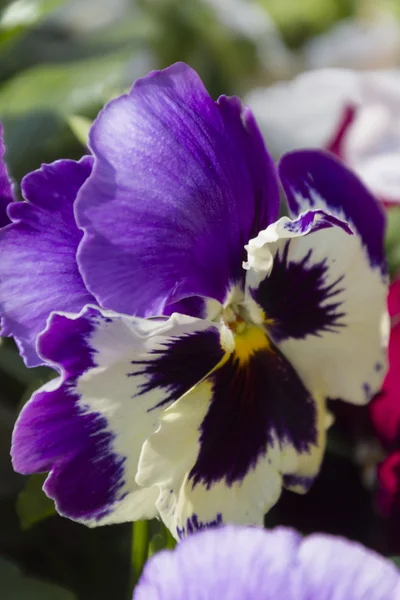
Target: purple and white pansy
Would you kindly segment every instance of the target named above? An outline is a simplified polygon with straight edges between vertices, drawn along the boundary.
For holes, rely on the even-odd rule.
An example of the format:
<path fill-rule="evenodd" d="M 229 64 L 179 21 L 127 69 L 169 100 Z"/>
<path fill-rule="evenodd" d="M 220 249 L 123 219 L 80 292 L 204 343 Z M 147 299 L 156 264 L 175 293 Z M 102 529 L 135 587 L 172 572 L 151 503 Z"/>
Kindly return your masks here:
<path fill-rule="evenodd" d="M 400 573 L 393 563 L 361 545 L 342 538 L 321 534 L 314 534 L 304 538 L 293 530 L 282 528 L 267 531 L 251 528 L 228 526 L 213 530 L 199 532 L 179 544 L 174 551 L 164 551 L 156 554 L 146 565 L 141 578 L 134 592 L 133 600 L 198 600 L 224 598 L 232 600 L 400 600 Z"/>
<path fill-rule="evenodd" d="M 14 205 L 9 213 L 12 223 L 0 230 L 0 305 L 4 334 L 15 336 L 29 365 L 49 364 L 59 371 L 60 377 L 39 389 L 21 412 L 14 433 L 12 453 L 15 469 L 21 473 L 49 472 L 44 491 L 55 500 L 59 513 L 92 526 L 160 516 L 177 539 L 210 525 L 229 522 L 262 525 L 265 512 L 277 501 L 283 487 L 302 493 L 308 490 L 319 471 L 329 422 L 325 399 L 339 398 L 358 405 L 367 402 L 380 386 L 385 370 L 384 328 L 387 282 L 383 245 L 385 218 L 374 198 L 345 166 L 324 152 L 306 150 L 290 153 L 281 160 L 278 175 L 250 111 L 235 98 L 222 97 L 214 103 L 195 72 L 182 63 L 136 81 L 130 93 L 111 101 L 96 118 L 90 133 L 91 158 L 57 162 L 27 176 L 22 186 L 26 202 Z M 279 219 L 279 180 L 286 194 L 290 216 Z"/>

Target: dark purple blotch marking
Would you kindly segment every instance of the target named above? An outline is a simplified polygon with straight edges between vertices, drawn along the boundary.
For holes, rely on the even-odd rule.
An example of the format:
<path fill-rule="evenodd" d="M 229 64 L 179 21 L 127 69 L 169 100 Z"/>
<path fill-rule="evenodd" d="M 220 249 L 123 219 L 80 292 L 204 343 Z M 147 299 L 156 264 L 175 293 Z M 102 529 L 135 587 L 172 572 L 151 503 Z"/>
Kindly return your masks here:
<path fill-rule="evenodd" d="M 146 375 L 147 381 L 141 387 L 139 394 L 144 394 L 156 388 L 164 388 L 165 396 L 163 400 L 148 410 L 153 410 L 176 400 L 189 390 L 202 379 L 220 362 L 224 355 L 224 351 L 221 346 L 218 331 L 214 328 L 189 334 L 179 337 L 172 337 L 164 343 L 165 348 L 150 351 L 152 359 L 140 361 L 131 361 L 133 365 L 143 365 L 143 370 L 131 372 L 128 376 Z"/>
<path fill-rule="evenodd" d="M 210 375 L 209 380 L 212 385 L 212 400 L 207 414 L 200 428 L 200 451 L 196 462 L 189 475 L 194 486 L 200 482 L 208 488 L 224 478 L 228 486 L 243 479 L 251 469 L 255 468 L 260 458 L 265 457 L 269 446 L 276 437 L 278 442 L 291 444 L 299 453 L 309 453 L 311 444 L 317 444 L 316 411 L 314 400 L 289 362 L 277 348 L 273 346 L 273 352 L 267 349 L 256 352 L 245 365 L 240 365 L 234 354 L 218 369 Z"/>
<path fill-rule="evenodd" d="M 223 524 L 222 514 L 218 513 L 215 519 L 207 522 L 203 522 L 199 521 L 198 516 L 194 513 L 186 522 L 186 526 L 179 528 L 177 526 L 177 534 L 180 540 L 187 535 L 206 529 L 219 526 Z"/>
<path fill-rule="evenodd" d="M 285 339 L 290 338 L 302 339 L 308 335 L 320 336 L 324 332 L 336 332 L 347 325 L 342 321 L 346 314 L 340 310 L 341 303 L 333 299 L 344 290 L 339 285 L 343 278 L 341 276 L 328 286 L 325 282 L 328 269 L 326 260 L 315 264 L 310 264 L 312 253 L 311 249 L 300 262 L 289 261 L 290 242 L 286 242 L 282 252 L 276 253 L 271 274 L 261 282 L 258 288 L 251 290 L 253 298 L 264 310 L 268 319 L 273 323 L 267 327 L 274 340 L 280 342 Z M 321 304 L 331 298 L 332 302 Z"/>
<path fill-rule="evenodd" d="M 107 420 L 98 413 L 86 413 L 79 404 L 80 398 L 74 390 L 75 385 L 80 376 L 95 365 L 93 353 L 87 342 L 94 328 L 93 318 L 98 317 L 98 312 L 90 308 L 84 317 L 74 320 L 58 315 L 53 316 L 49 330 L 40 339 L 40 351 L 46 358 L 66 369 L 62 384 L 57 390 L 37 393 L 24 409 L 14 433 L 12 453 L 14 466 L 18 472 L 30 473 L 51 471 L 44 487 L 47 494 L 57 502 L 58 510 L 63 514 L 74 519 L 90 519 L 99 520 L 112 511 L 113 505 L 122 499 L 121 489 L 124 484 L 124 458 L 113 451 L 114 434 L 109 430 Z"/>

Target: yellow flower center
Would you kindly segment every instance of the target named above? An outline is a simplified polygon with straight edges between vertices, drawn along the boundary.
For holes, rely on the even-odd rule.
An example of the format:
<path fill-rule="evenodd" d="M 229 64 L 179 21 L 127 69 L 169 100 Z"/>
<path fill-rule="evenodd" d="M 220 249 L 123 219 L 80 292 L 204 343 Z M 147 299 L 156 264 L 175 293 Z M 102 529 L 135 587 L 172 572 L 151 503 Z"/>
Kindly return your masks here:
<path fill-rule="evenodd" d="M 221 341 L 223 346 L 227 352 L 233 353 L 238 360 L 240 365 L 246 364 L 255 353 L 261 350 L 271 350 L 271 343 L 264 329 L 263 328 L 245 320 L 240 313 L 230 306 L 224 308 L 222 315 L 222 321 L 225 326 L 221 336 Z"/>

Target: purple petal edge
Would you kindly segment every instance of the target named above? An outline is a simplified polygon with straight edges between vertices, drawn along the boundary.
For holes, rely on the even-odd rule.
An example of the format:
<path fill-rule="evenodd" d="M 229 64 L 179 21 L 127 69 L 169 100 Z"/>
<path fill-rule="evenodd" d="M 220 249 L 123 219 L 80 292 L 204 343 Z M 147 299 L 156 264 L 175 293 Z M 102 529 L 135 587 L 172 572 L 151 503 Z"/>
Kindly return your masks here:
<path fill-rule="evenodd" d="M 153 556 L 147 563 L 133 595 L 133 600 L 188 600 L 195 600 L 227 598 L 234 600 L 254 599 L 273 600 L 370 600 L 397 600 L 400 596 L 400 573 L 390 561 L 357 543 L 343 538 L 322 534 L 313 534 L 303 539 L 295 530 L 281 527 L 271 530 L 229 526 L 206 530 L 188 537 L 178 545 L 174 551 L 164 551 Z"/>
<path fill-rule="evenodd" d="M 290 211 L 296 216 L 301 212 L 316 208 L 316 195 L 322 201 L 317 206 L 348 222 L 352 229 L 359 235 L 368 254 L 371 266 L 380 268 L 384 275 L 387 269 L 384 247 L 384 241 L 386 221 L 384 212 L 376 198 L 369 191 L 355 174 L 338 159 L 328 152 L 320 150 L 301 150 L 291 152 L 283 156 L 278 167 L 280 178 L 287 198 Z"/>
<path fill-rule="evenodd" d="M 29 174 L 23 180 L 21 186 L 26 201 L 12 203 L 8 210 L 12 223 L 0 230 L 0 247 L 3 255 L 0 264 L 0 314 L 2 322 L 2 336 L 14 336 L 27 366 L 43 364 L 36 351 L 36 340 L 39 333 L 45 328 L 47 319 L 52 311 L 78 312 L 85 305 L 93 302 L 93 298 L 86 290 L 76 263 L 76 251 L 83 233 L 77 229 L 73 214 L 73 206 L 77 192 L 90 173 L 93 159 L 87 155 L 78 162 L 71 160 L 61 160 L 49 165 L 43 165 L 40 169 Z"/>
<path fill-rule="evenodd" d="M 51 471 L 44 485 L 45 493 L 55 501 L 59 513 L 74 519 L 99 520 L 109 513 L 123 485 L 123 466 L 124 458 L 115 454 L 112 449 L 113 435 L 108 429 L 104 418 L 96 414 L 83 414 L 78 406 L 79 398 L 73 389 L 73 384 L 82 373 L 94 365 L 87 339 L 93 331 L 93 319 L 99 315 L 95 308 L 87 307 L 83 313 L 72 320 L 66 316 L 55 314 L 50 318 L 47 328 L 39 337 L 38 346 L 41 355 L 47 362 L 62 369 L 62 376 L 37 392 L 21 411 L 14 430 L 11 453 L 14 469 L 18 472 L 25 474 Z M 90 468 L 96 462 L 98 469 Z M 98 475 L 100 469 L 102 473 L 101 480 Z"/>

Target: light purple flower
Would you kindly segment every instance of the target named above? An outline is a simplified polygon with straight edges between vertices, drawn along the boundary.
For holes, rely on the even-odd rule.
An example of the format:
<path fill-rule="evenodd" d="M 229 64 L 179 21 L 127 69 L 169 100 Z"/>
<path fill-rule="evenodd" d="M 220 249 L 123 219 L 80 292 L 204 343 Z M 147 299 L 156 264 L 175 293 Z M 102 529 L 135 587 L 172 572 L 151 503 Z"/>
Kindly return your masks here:
<path fill-rule="evenodd" d="M 204 526 L 228 522 L 259 524 L 284 487 L 302 493 L 309 489 L 320 468 L 329 418 L 325 405 L 326 398 L 340 398 L 359 405 L 367 402 L 381 384 L 385 362 L 381 326 L 386 304 L 386 271 L 383 247 L 384 216 L 374 199 L 352 173 L 327 154 L 316 151 L 295 152 L 282 159 L 279 172 L 291 216 L 278 220 L 278 176 L 252 115 L 236 98 L 211 99 L 195 72 L 181 63 L 137 81 L 130 93 L 110 102 L 96 119 L 89 136 L 94 162 L 90 176 L 88 163 L 61 162 L 29 177 L 39 184 L 47 169 L 55 169 L 58 177 L 65 169 L 82 170 L 79 182 L 71 174 L 49 194 L 53 202 L 46 206 L 47 180 L 36 188 L 35 208 L 22 225 L 14 223 L 0 242 L 13 265 L 31 239 L 33 263 L 27 258 L 16 276 L 0 267 L 0 299 L 8 307 L 5 322 L 32 321 L 31 340 L 45 311 L 53 311 L 36 345 L 37 356 L 60 371 L 60 377 L 36 392 L 21 413 L 14 434 L 12 453 L 15 469 L 24 473 L 51 471 L 44 487 L 62 515 L 93 525 L 160 516 L 177 539 Z M 25 291 L 36 285 L 31 305 L 12 298 L 12 289 L 23 275 Z M 25 232 L 40 212 L 36 238 Z M 37 284 L 37 269 L 42 269 L 43 284 Z M 55 227 L 46 221 L 52 208 Z M 83 238 L 71 218 L 72 207 Z M 33 311 L 42 306 L 40 320 Z"/>
<path fill-rule="evenodd" d="M 237 600 L 400 600 L 400 573 L 390 561 L 358 544 L 345 539 L 316 533 L 304 539 L 293 530 L 280 528 L 271 531 L 229 526 L 198 533 L 178 545 L 174 551 L 164 551 L 157 554 L 146 564 L 141 578 L 134 592 L 133 600 L 212 600 L 216 599 Z"/>

